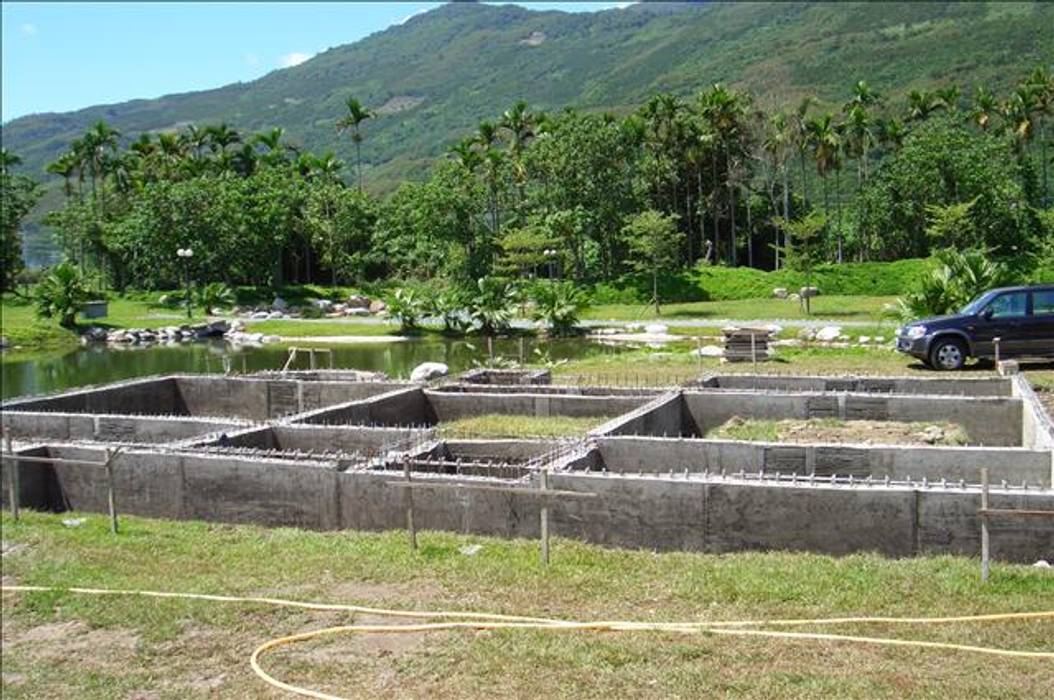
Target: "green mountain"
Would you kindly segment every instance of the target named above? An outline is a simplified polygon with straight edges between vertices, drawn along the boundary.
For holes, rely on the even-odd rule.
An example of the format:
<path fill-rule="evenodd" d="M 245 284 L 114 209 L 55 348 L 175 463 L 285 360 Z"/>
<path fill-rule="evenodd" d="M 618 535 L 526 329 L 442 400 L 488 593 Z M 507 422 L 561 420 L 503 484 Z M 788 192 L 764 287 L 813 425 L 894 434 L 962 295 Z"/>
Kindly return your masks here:
<path fill-rule="evenodd" d="M 143 131 L 174 129 L 189 123 L 226 121 L 239 130 L 258 131 L 282 125 L 291 141 L 314 151 L 333 151 L 350 163 L 353 157 L 350 140 L 335 129 L 346 97 L 353 94 L 379 114 L 364 125 L 363 155 L 368 181 L 375 191 L 389 191 L 399 180 L 420 175 L 429 162 L 485 118 L 493 118 L 517 99 L 526 99 L 533 109 L 551 110 L 571 105 L 584 109 L 629 110 L 659 90 L 688 95 L 717 81 L 752 91 L 767 108 L 791 103 L 808 94 L 839 104 L 858 78 L 895 99 L 910 90 L 957 82 L 968 93 L 982 81 L 1004 93 L 1037 64 L 1054 64 L 1054 3 L 949 3 L 934 2 L 778 3 L 646 3 L 594 13 L 539 12 L 519 7 L 458 3 L 446 5 L 349 45 L 332 48 L 295 67 L 275 71 L 259 79 L 210 90 L 87 108 L 71 113 L 29 115 L 3 125 L 3 146 L 23 157 L 27 171 L 37 175 L 95 120 L 104 119 L 130 138 Z"/>

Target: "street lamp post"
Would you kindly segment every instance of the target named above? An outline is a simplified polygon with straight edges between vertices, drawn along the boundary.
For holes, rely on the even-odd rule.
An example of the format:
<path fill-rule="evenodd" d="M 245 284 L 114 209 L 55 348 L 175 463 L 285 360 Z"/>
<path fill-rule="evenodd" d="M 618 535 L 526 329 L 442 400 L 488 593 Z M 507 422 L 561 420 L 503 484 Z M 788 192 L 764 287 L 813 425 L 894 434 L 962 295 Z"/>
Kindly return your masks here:
<path fill-rule="evenodd" d="M 548 269 L 550 281 L 553 281 L 555 276 L 554 272 L 555 260 L 557 255 L 557 251 L 553 249 L 545 249 L 544 254 L 548 263 Z"/>
<path fill-rule="evenodd" d="M 176 255 L 183 260 L 184 264 L 186 291 L 186 310 L 188 319 L 192 318 L 191 280 L 190 273 L 190 262 L 194 254 L 191 247 L 177 249 Z"/>

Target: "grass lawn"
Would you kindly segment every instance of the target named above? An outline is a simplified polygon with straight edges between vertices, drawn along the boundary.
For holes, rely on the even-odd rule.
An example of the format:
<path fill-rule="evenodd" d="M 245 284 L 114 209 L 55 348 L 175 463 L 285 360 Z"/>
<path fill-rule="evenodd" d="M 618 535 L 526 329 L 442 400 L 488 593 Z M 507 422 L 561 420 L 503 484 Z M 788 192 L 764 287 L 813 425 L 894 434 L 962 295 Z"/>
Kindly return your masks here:
<path fill-rule="evenodd" d="M 411 553 L 404 533 L 325 533 L 123 518 L 121 535 L 110 537 L 104 515 L 87 515 L 81 527 L 63 527 L 63 515 L 27 513 L 17 526 L 4 514 L 4 583 L 140 589 L 267 596 L 404 609 L 447 609 L 579 619 L 664 621 L 853 616 L 937 616 L 1054 609 L 1054 574 L 1033 567 L 996 564 L 989 585 L 980 585 L 977 560 L 947 557 L 892 560 L 873 555 L 834 557 L 773 552 L 712 555 L 611 550 L 555 539 L 549 569 L 539 567 L 537 543 L 421 532 L 419 551 Z M 759 698 L 1046 697 L 1054 681 L 1051 661 L 992 657 L 959 652 L 821 642 L 643 632 L 466 631 L 331 637 L 282 649 L 263 659 L 264 669 L 287 682 L 349 697 L 569 698 L 741 696 Z M 84 596 L 62 593 L 20 593 L 3 595 L 3 694 L 5 698 L 283 698 L 252 675 L 247 658 L 255 646 L 273 637 L 340 624 L 399 622 L 387 618 L 196 601 Z M 1035 621 L 914 626 L 867 624 L 810 627 L 803 630 L 941 641 L 1027 650 L 1054 651 L 1054 624 Z M 473 557 L 459 551 L 471 542 L 483 546 Z"/>
<path fill-rule="evenodd" d="M 820 296 L 812 300 L 811 315 L 807 316 L 802 311 L 798 302 L 778 299 L 757 299 L 663 304 L 661 317 L 655 315 L 654 306 L 634 305 L 601 305 L 589 308 L 583 316 L 590 319 L 633 321 L 641 320 L 688 319 L 807 319 L 880 322 L 883 305 L 896 301 L 894 297 L 870 296 Z"/>
<path fill-rule="evenodd" d="M 440 423 L 438 432 L 441 437 L 453 439 L 462 438 L 526 438 L 583 436 L 588 431 L 607 421 L 609 417 L 579 417 L 557 416 L 544 417 L 494 414 L 486 414 Z"/>

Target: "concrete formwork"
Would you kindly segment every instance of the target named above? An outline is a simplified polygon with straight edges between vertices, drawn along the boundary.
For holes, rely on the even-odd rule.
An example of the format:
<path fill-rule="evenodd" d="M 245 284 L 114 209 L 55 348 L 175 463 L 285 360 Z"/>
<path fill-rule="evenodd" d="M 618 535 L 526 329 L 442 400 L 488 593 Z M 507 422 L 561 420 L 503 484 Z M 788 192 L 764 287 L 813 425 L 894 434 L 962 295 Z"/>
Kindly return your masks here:
<path fill-rule="evenodd" d="M 993 507 L 1054 508 L 1054 428 L 1025 380 L 974 380 L 964 389 L 947 380 L 841 379 L 792 378 L 796 383 L 760 388 L 766 378 L 718 378 L 716 388 L 660 393 L 585 387 L 458 385 L 435 388 L 385 381 L 344 381 L 325 371 L 291 376 L 155 378 L 4 404 L 4 419 L 26 454 L 102 461 L 106 446 L 126 445 L 113 464 L 119 511 L 144 515 L 324 529 L 386 529 L 405 526 L 405 491 L 391 484 L 408 465 L 416 482 L 501 484 L 536 489 L 538 470 L 549 469 L 551 488 L 595 492 L 596 498 L 551 504 L 555 533 L 604 544 L 670 550 L 802 549 L 836 554 L 874 550 L 893 556 L 935 553 L 977 553 L 979 532 L 977 479 L 986 466 L 994 484 Z M 985 448 L 753 443 L 673 437 L 699 435 L 735 415 L 773 419 L 829 416 L 886 420 L 948 420 L 959 423 Z M 504 536 L 536 536 L 538 500 L 523 495 L 459 489 L 414 492 L 417 527 Z M 486 413 L 538 416 L 618 416 L 576 442 L 485 440 L 434 442 L 429 425 Z M 105 511 L 106 477 L 101 468 L 4 464 L 3 479 L 18 467 L 26 506 Z M 1054 522 L 993 522 L 993 555 L 1021 562 L 1054 555 Z M 175 414 L 130 416 L 104 413 L 116 405 Z"/>
<path fill-rule="evenodd" d="M 1006 397 L 1014 395 L 1009 379 L 1000 377 L 848 377 L 732 374 L 728 375 L 708 375 L 697 382 L 697 386 L 711 389 L 746 390 L 772 392 L 799 393 L 841 392 L 916 395 L 941 395 L 965 397 Z"/>

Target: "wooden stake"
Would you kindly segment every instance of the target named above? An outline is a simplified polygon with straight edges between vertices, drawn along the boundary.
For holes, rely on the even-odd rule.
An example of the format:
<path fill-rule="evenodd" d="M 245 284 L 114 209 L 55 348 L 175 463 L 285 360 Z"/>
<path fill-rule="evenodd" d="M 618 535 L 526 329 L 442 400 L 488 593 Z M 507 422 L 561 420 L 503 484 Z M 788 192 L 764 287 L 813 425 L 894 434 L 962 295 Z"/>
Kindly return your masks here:
<path fill-rule="evenodd" d="M 989 546 L 988 511 L 989 501 L 989 481 L 987 468 L 981 468 L 981 475 L 982 480 L 981 503 L 981 574 L 982 582 L 987 582 L 989 578 L 990 568 L 989 554 L 990 556 Z"/>
<path fill-rule="evenodd" d="M 548 499 L 543 498 L 541 502 L 540 519 L 541 553 L 541 560 L 543 565 L 547 566 L 550 560 L 549 553 L 549 534 Z M 542 469 L 539 474 L 539 485 L 540 491 L 544 494 L 548 489 L 548 469 Z"/>
<path fill-rule="evenodd" d="M 112 534 L 116 535 L 118 532 L 118 519 L 115 501 L 115 491 L 113 461 L 118 453 L 107 449 L 106 454 L 105 468 L 107 474 L 108 506 L 111 530 Z"/>
<path fill-rule="evenodd" d="M 9 483 L 10 491 L 11 511 L 13 519 L 17 522 L 20 518 L 20 466 L 18 462 L 13 460 L 8 460 L 10 468 Z M 13 455 L 13 450 L 12 441 L 9 428 L 4 431 L 4 448 L 8 455 Z"/>
<path fill-rule="evenodd" d="M 406 512 L 407 526 L 411 548 L 414 552 L 418 549 L 414 516 L 414 509 L 413 488 L 406 488 Z M 404 476 L 407 484 L 411 484 L 411 473 L 410 462 L 408 458 L 404 458 Z"/>

